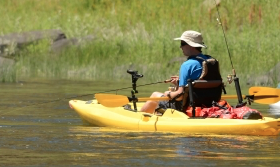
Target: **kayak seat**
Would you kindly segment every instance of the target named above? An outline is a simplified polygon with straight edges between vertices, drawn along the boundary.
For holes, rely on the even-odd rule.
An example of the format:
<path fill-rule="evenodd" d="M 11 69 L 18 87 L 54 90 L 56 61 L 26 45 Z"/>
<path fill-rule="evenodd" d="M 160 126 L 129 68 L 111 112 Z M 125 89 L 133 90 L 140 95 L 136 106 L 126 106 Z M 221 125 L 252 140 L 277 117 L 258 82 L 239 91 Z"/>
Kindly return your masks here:
<path fill-rule="evenodd" d="M 202 108 L 208 107 L 212 107 L 213 101 L 216 102 L 220 101 L 222 93 L 222 91 L 224 87 L 222 80 L 188 80 L 188 85 L 185 86 L 184 90 L 183 101 L 182 112 L 186 112 L 186 111 L 189 106 L 195 109 L 195 107 L 204 107 Z M 192 113 L 193 115 L 196 113 Z"/>

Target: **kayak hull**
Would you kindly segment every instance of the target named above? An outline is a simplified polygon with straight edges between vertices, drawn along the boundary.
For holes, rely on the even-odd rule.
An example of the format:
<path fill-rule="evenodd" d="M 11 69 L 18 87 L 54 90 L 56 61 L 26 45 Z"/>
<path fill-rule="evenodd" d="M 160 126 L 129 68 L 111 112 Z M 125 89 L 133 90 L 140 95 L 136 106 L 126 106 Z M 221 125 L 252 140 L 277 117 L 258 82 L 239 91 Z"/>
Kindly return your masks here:
<path fill-rule="evenodd" d="M 267 117 L 259 120 L 231 119 L 209 118 L 202 119 L 196 118 L 190 118 L 185 114 L 181 112 L 177 111 L 173 109 L 167 109 L 163 115 L 159 116 L 138 111 L 136 112 L 124 109 L 124 107 L 117 107 L 111 108 L 105 107 L 100 104 L 98 104 L 96 100 L 90 101 L 90 102 L 78 100 L 70 100 L 69 103 L 70 107 L 76 111 L 80 116 L 83 120 L 94 126 L 105 127 L 111 127 L 124 129 L 131 130 L 152 131 L 169 132 L 179 132 L 195 134 L 221 134 L 244 135 L 259 135 L 274 136 L 279 134 L 280 130 L 280 119 L 276 119 Z M 140 108 L 144 103 L 137 103 L 137 107 Z"/>

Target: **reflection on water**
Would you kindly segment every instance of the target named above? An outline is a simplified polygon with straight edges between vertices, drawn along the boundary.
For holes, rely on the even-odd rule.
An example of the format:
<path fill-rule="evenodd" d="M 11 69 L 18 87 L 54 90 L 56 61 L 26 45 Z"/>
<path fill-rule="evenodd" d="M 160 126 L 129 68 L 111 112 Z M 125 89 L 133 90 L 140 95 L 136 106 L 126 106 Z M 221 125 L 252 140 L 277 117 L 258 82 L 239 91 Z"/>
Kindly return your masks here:
<path fill-rule="evenodd" d="M 229 165 L 248 166 L 277 166 L 280 161 L 278 158 L 280 156 L 279 149 L 280 137 L 237 136 L 221 135 L 193 135 L 181 133 L 165 133 L 153 132 L 131 131 L 101 127 L 92 127 L 84 124 L 76 113 L 68 107 L 68 97 L 92 93 L 99 91 L 105 91 L 104 83 L 88 82 L 60 81 L 44 82 L 43 81 L 18 84 L 0 84 L 1 89 L 0 110 L 0 156 L 1 166 L 111 166 L 223 166 Z M 152 92 L 153 86 L 151 89 L 141 90 L 142 94 L 138 96 L 147 96 Z M 262 111 L 266 110 L 268 106 L 255 104 L 252 108 L 256 108 Z M 122 87 L 128 87 L 131 85 L 117 85 L 114 83 L 110 88 L 114 89 Z M 89 99 L 93 96 L 79 97 L 79 99 Z M 129 90 L 118 93 L 129 95 Z M 158 84 L 156 89 L 165 89 L 166 85 L 160 88 Z M 267 111 L 262 114 L 268 115 Z M 54 102 L 48 104 L 49 100 Z M 231 104 L 235 104 L 232 100 Z"/>

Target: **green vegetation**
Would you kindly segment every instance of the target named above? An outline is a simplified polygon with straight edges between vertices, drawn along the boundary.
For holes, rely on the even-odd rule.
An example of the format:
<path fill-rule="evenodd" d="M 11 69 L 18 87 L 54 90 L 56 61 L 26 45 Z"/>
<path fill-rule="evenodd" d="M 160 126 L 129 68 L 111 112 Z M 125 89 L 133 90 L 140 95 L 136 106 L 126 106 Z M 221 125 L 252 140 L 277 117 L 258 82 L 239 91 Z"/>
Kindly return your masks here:
<path fill-rule="evenodd" d="M 42 43 L 30 46 L 19 54 L 13 55 L 16 60 L 16 65 L 8 71 L 0 68 L 0 80 L 5 81 L 13 81 L 26 78 L 39 77 L 71 79 L 87 79 L 91 80 L 100 79 L 127 79 L 131 77 L 125 71 L 130 68 L 137 70 L 145 75 L 145 81 L 157 81 L 164 80 L 171 75 L 178 74 L 179 63 L 168 67 L 168 62 L 173 58 L 182 55 L 178 41 L 173 41 L 173 37 L 178 37 L 186 30 L 192 29 L 203 33 L 205 42 L 208 47 L 204 52 L 213 56 L 220 61 L 223 78 L 230 74 L 232 69 L 221 27 L 217 21 L 217 11 L 214 5 L 214 0 L 94 0 L 46 0 L 42 1 L 34 0 L 1 0 L 0 5 L 0 11 L 3 15 L 0 19 L 1 24 L 0 35 L 16 32 L 49 29 L 60 29 L 69 37 L 81 37 L 91 34 L 95 36 L 95 40 L 90 44 L 80 47 L 67 49 L 58 56 L 48 52 L 50 41 L 43 41 Z M 267 71 L 280 61 L 279 29 L 280 21 L 280 0 L 250 0 L 246 1 L 234 0 L 221 0 L 219 7 L 221 18 L 225 31 L 233 64 L 243 86 L 247 79 Z"/>

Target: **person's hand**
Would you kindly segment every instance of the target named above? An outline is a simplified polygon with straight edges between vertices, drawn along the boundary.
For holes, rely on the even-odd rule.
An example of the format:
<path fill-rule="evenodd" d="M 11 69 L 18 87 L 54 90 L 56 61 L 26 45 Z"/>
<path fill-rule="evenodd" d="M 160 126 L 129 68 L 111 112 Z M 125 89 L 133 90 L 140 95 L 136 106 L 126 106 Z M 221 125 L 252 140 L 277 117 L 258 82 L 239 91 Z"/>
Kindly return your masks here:
<path fill-rule="evenodd" d="M 172 79 L 168 79 L 163 82 L 167 83 L 172 82 L 177 80 L 178 82 L 179 78 L 178 76 L 171 76 L 170 78 Z"/>
<path fill-rule="evenodd" d="M 173 83 L 177 88 L 179 80 L 179 76 L 171 76 L 171 81 L 169 82 Z"/>

